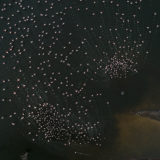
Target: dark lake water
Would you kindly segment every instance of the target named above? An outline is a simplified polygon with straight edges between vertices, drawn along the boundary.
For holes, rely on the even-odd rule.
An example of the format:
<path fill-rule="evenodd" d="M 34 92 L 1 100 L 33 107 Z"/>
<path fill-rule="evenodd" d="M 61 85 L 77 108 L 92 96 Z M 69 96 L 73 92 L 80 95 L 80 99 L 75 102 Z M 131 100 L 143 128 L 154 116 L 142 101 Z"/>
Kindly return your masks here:
<path fill-rule="evenodd" d="M 126 78 L 118 79 L 94 81 L 92 82 L 88 81 L 87 84 L 89 91 L 93 90 L 98 91 L 103 91 L 105 97 L 96 100 L 96 104 L 98 107 L 92 111 L 93 119 L 101 119 L 104 125 L 100 129 L 104 130 L 102 137 L 107 137 L 103 142 L 101 148 L 91 144 L 85 145 L 76 145 L 71 143 L 70 146 L 65 146 L 60 142 L 52 142 L 48 143 L 40 140 L 34 142 L 25 134 L 26 126 L 21 123 L 13 127 L 9 118 L 6 118 L 0 122 L 0 160 L 131 160 L 131 158 L 135 158 L 139 159 L 144 158 L 160 158 L 160 121 L 141 116 L 136 115 L 136 112 L 147 110 L 160 110 L 160 35 L 159 33 L 154 37 L 156 37 L 152 42 L 152 50 L 146 61 L 145 65 L 141 68 L 139 73 L 130 75 Z M 4 115 L 10 111 L 6 106 L 0 106 L 0 112 Z M 5 73 L 0 73 L 0 76 L 6 76 Z M 53 102 L 52 96 L 48 98 Z M 20 110 L 17 106 L 16 111 Z M 156 4 L 160 6 L 159 1 Z M 108 98 L 110 102 L 107 102 Z M 38 63 L 37 59 L 36 63 Z"/>

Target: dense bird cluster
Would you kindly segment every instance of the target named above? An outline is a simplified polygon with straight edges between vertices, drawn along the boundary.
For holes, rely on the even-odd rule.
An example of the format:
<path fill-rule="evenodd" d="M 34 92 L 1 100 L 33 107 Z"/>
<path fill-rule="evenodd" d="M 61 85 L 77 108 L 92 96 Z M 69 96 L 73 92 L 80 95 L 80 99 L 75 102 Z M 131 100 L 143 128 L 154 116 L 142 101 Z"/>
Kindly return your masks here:
<path fill-rule="evenodd" d="M 103 139 L 103 128 L 104 118 L 97 118 L 102 114 L 97 111 L 99 107 L 98 102 L 103 95 L 103 91 L 99 91 L 93 88 L 89 87 L 88 83 L 92 81 L 105 79 L 122 78 L 133 72 L 137 73 L 139 65 L 143 63 L 146 56 L 149 52 L 151 39 L 155 30 L 160 27 L 156 22 L 158 14 L 157 12 L 147 9 L 148 3 L 142 0 L 124 0 L 120 1 L 112 0 L 81 0 L 77 1 L 71 0 L 57 0 L 53 1 L 49 0 L 35 0 L 31 1 L 23 0 L 1 0 L 0 3 L 0 57 L 0 85 L 0 101 L 1 107 L 7 107 L 14 111 L 9 115 L 9 119 L 15 117 L 22 121 L 28 126 L 28 130 L 27 134 L 32 137 L 33 142 L 38 138 L 42 138 L 49 142 L 53 140 L 62 141 L 65 145 L 69 145 L 73 143 L 83 144 L 94 143 L 100 146 Z M 148 12 L 148 17 L 144 17 L 145 12 Z M 15 125 L 14 120 L 10 125 Z M 2 120 L 6 116 L 1 116 Z"/>

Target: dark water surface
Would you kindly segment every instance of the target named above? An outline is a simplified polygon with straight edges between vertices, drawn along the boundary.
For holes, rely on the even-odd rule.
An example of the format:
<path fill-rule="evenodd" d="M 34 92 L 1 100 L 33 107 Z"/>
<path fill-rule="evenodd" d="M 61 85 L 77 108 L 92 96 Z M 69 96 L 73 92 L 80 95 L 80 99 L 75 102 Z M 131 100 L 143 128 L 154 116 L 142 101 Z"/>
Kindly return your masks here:
<path fill-rule="evenodd" d="M 41 141 L 32 142 L 23 132 L 26 128 L 22 124 L 12 127 L 8 118 L 0 122 L 0 160 L 19 160 L 23 158 L 19 157 L 27 152 L 28 158 L 23 160 L 115 160 L 128 160 L 132 158 L 160 158 L 160 122 L 149 118 L 136 115 L 135 113 L 142 110 L 156 110 L 160 109 L 160 34 L 157 34 L 156 39 L 153 41 L 152 50 L 145 64 L 139 73 L 128 77 L 129 78 L 124 79 L 104 80 L 100 81 L 88 82 L 89 89 L 102 90 L 110 101 L 108 105 L 104 104 L 104 100 L 98 99 L 96 103 L 98 104 L 99 110 L 94 110 L 95 115 L 101 117 L 106 123 L 104 135 L 107 137 L 101 147 L 96 147 L 93 145 L 78 145 L 72 144 L 66 147 L 59 142 L 46 143 Z M 8 113 L 7 107 L 0 109 L 0 113 Z M 159 2 L 156 4 L 160 6 Z"/>

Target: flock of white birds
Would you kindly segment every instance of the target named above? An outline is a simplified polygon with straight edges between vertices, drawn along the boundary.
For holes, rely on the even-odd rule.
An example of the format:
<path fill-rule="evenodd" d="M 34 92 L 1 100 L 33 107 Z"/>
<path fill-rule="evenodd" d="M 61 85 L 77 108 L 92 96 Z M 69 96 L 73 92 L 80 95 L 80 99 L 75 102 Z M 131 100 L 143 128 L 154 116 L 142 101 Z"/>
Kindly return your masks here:
<path fill-rule="evenodd" d="M 152 40 L 156 31 L 159 27 L 157 23 L 158 12 L 154 11 L 150 5 L 150 1 L 144 0 L 68 0 L 34 0 L 30 1 L 24 0 L 0 0 L 0 7 L 0 78 L 0 102 L 1 108 L 8 108 L 9 112 L 8 114 L 1 113 L 1 119 L 9 118 L 12 126 L 16 125 L 16 122 L 23 122 L 27 127 L 27 133 L 34 142 L 38 139 L 42 139 L 48 142 L 55 141 L 63 142 L 64 145 L 79 144 L 95 144 L 100 146 L 104 140 L 103 133 L 103 121 L 93 116 L 99 107 L 96 100 L 104 96 L 103 91 L 97 91 L 87 85 L 92 81 L 105 79 L 109 80 L 117 78 L 124 78 L 133 73 L 137 73 L 144 60 L 149 53 Z M 147 13 L 147 17 L 143 15 Z"/>

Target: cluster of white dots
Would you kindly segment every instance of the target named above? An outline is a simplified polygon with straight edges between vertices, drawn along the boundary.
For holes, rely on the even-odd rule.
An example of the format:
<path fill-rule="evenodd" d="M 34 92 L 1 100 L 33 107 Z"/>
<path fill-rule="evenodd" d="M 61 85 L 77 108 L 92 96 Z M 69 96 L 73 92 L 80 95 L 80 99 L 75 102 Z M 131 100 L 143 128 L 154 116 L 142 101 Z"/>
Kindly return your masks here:
<path fill-rule="evenodd" d="M 61 141 L 66 145 L 73 143 L 86 144 L 94 143 L 99 146 L 103 140 L 101 133 L 102 124 L 98 119 L 94 120 L 92 113 L 95 108 L 98 108 L 96 100 L 100 97 L 104 96 L 102 91 L 97 91 L 88 87 L 88 82 L 103 78 L 110 79 L 127 77 L 128 73 L 133 72 L 138 72 L 138 66 L 141 61 L 149 52 L 149 43 L 154 31 L 159 28 L 159 24 L 153 23 L 147 24 L 143 18 L 143 0 L 122 0 L 122 2 L 111 0 L 85 0 L 73 1 L 57 0 L 53 1 L 45 0 L 32 0 L 34 1 L 18 0 L 13 1 L 3 0 L 0 3 L 0 52 L 1 50 L 0 59 L 0 98 L 1 106 L 10 107 L 16 106 L 15 111 L 7 117 L 11 118 L 15 117 L 27 124 L 28 128 L 27 134 L 32 137 L 33 141 L 40 138 L 44 139 L 49 142 L 53 140 Z M 152 17 L 155 22 L 158 15 L 157 12 L 151 12 Z M 14 126 L 16 124 L 13 120 L 10 125 Z M 1 116 L 2 121 L 6 116 Z M 108 99 L 106 105 L 109 105 Z"/>

